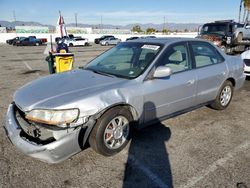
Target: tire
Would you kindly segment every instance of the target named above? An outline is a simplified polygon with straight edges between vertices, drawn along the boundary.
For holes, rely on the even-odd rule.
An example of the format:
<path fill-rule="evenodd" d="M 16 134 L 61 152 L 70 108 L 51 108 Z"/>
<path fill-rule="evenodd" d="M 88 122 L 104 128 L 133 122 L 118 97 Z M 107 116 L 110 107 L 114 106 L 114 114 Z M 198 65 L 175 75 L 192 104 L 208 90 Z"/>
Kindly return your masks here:
<path fill-rule="evenodd" d="M 226 109 L 229 105 L 231 101 L 233 96 L 233 92 L 234 90 L 232 82 L 231 82 L 227 80 L 222 86 L 215 100 L 210 106 L 212 108 L 216 110 L 222 110 Z"/>
<path fill-rule="evenodd" d="M 39 43 L 35 43 L 36 46 L 39 46 Z"/>
<path fill-rule="evenodd" d="M 92 149 L 98 153 L 105 156 L 112 156 L 116 154 L 126 147 L 131 137 L 132 127 L 131 125 L 133 121 L 132 115 L 131 114 L 126 108 L 122 107 L 114 107 L 103 114 L 98 120 L 91 133 L 90 134 L 89 139 L 89 143 Z M 119 126 L 119 122 L 123 124 L 123 126 Z"/>
<path fill-rule="evenodd" d="M 239 43 L 243 41 L 243 34 L 241 33 L 239 33 L 236 39 L 237 43 Z"/>
<path fill-rule="evenodd" d="M 68 45 L 71 47 L 73 47 L 73 44 L 71 43 Z"/>
<path fill-rule="evenodd" d="M 106 41 L 105 46 L 108 46 L 110 44 L 107 42 Z"/>

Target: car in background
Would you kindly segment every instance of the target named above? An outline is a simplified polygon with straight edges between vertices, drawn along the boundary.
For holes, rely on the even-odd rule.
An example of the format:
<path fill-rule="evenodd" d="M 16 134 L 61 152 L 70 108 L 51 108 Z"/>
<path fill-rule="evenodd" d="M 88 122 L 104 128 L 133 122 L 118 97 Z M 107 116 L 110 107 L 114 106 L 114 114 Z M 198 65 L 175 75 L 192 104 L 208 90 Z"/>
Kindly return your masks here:
<path fill-rule="evenodd" d="M 157 38 L 154 36 L 144 36 L 140 38 L 144 39 Z"/>
<path fill-rule="evenodd" d="M 100 43 L 102 46 L 106 45 L 104 46 L 112 45 L 116 45 L 121 42 L 121 39 L 120 39 L 113 37 L 110 37 L 106 38 L 104 40 L 100 41 Z"/>
<path fill-rule="evenodd" d="M 131 38 L 127 38 L 126 41 L 138 39 L 141 37 L 129 37 Z"/>
<path fill-rule="evenodd" d="M 64 43 L 71 47 L 76 46 L 89 46 L 89 42 L 87 38 L 86 38 L 76 37 L 78 38 L 66 39 L 65 38 Z"/>
<path fill-rule="evenodd" d="M 6 40 L 6 43 L 11 45 L 15 43 L 16 43 L 17 40 L 20 40 L 26 37 L 14 37 L 16 38 Z"/>
<path fill-rule="evenodd" d="M 81 151 L 85 144 L 89 144 L 94 151 L 105 156 L 111 156 L 116 154 L 126 147 L 130 139 L 133 130 L 142 128 L 168 118 L 185 113 L 203 106 L 207 105 L 216 110 L 224 110 L 229 106 L 234 92 L 243 86 L 245 79 L 243 72 L 243 62 L 241 58 L 227 55 L 207 41 L 195 39 L 175 38 L 167 38 L 165 39 L 143 39 L 121 43 L 94 59 L 84 67 L 71 71 L 40 78 L 28 84 L 17 90 L 13 97 L 13 101 L 9 106 L 4 127 L 11 142 L 22 152 L 32 157 L 51 163 L 56 163 L 66 159 Z M 205 119 L 208 121 L 209 115 Z"/>
<path fill-rule="evenodd" d="M 99 38 L 97 38 L 94 40 L 95 44 L 99 44 L 100 42 L 101 41 L 105 39 L 111 37 L 115 37 L 112 35 L 105 35 Z"/>
<path fill-rule="evenodd" d="M 42 41 L 33 37 L 27 37 L 29 38 L 25 38 L 21 40 L 16 41 L 16 44 L 14 45 L 19 46 L 37 46 L 42 45 Z"/>

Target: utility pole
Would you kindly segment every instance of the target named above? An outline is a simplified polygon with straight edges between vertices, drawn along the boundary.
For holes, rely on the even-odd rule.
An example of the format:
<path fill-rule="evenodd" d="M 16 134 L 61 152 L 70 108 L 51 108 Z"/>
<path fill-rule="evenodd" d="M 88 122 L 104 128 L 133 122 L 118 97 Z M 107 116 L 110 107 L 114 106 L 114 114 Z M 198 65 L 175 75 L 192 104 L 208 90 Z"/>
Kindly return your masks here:
<path fill-rule="evenodd" d="M 102 21 L 103 23 L 102 19 L 102 15 L 101 17 L 101 29 L 103 29 L 103 24 Z"/>
<path fill-rule="evenodd" d="M 77 28 L 77 13 L 75 13 L 75 25 Z"/>
<path fill-rule="evenodd" d="M 166 25 L 166 17 L 164 15 L 164 20 L 163 29 L 163 33 L 165 33 Z"/>
<path fill-rule="evenodd" d="M 242 8 L 243 0 L 241 0 L 240 4 L 239 15 L 239 20 L 238 18 L 239 22 L 238 20 L 239 24 L 241 21 L 241 14 Z"/>
<path fill-rule="evenodd" d="M 16 22 L 16 17 L 15 10 L 13 10 L 13 14 L 14 22 Z"/>

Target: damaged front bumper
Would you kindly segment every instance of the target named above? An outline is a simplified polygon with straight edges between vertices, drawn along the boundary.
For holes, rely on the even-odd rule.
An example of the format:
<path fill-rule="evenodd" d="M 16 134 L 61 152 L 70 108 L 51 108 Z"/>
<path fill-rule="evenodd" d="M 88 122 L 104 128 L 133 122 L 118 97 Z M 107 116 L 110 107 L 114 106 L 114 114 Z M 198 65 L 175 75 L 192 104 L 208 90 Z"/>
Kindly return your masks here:
<path fill-rule="evenodd" d="M 6 131 L 6 133 L 12 144 L 16 146 L 20 151 L 30 156 L 45 162 L 50 163 L 56 163 L 60 162 L 81 151 L 81 148 L 79 144 L 79 135 L 81 131 L 81 127 L 76 128 L 75 130 L 69 133 L 63 137 L 50 143 L 46 144 L 38 144 L 29 140 L 24 137 L 21 136 L 22 129 L 21 128 L 15 116 L 14 104 L 10 104 L 9 108 L 8 108 L 6 120 L 6 124 L 4 127 Z"/>

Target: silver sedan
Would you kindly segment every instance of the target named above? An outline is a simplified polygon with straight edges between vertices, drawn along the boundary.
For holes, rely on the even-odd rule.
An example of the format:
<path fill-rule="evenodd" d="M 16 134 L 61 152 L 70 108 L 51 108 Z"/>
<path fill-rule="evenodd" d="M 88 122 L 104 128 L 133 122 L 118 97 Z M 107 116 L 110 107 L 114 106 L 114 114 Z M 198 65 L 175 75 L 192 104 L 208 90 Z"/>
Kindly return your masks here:
<path fill-rule="evenodd" d="M 154 123 L 189 111 L 205 105 L 217 110 L 223 110 L 229 106 L 234 91 L 242 87 L 245 79 L 243 72 L 243 61 L 238 57 L 227 56 L 212 44 L 203 40 L 174 38 L 162 39 L 157 39 L 143 39 L 119 44 L 93 60 L 83 68 L 77 69 L 72 71 L 44 77 L 27 84 L 15 92 L 14 98 L 8 109 L 5 128 L 10 141 L 22 152 L 32 157 L 51 163 L 59 162 L 81 151 L 87 141 L 95 151 L 105 156 L 111 156 L 122 150 L 130 140 L 133 129 L 138 129 Z"/>
<path fill-rule="evenodd" d="M 104 44 L 105 46 L 112 45 L 116 45 L 121 42 L 121 39 L 120 39 L 113 37 L 107 37 L 109 38 L 105 38 L 105 39 L 100 41 L 100 43 L 103 47 Z"/>

